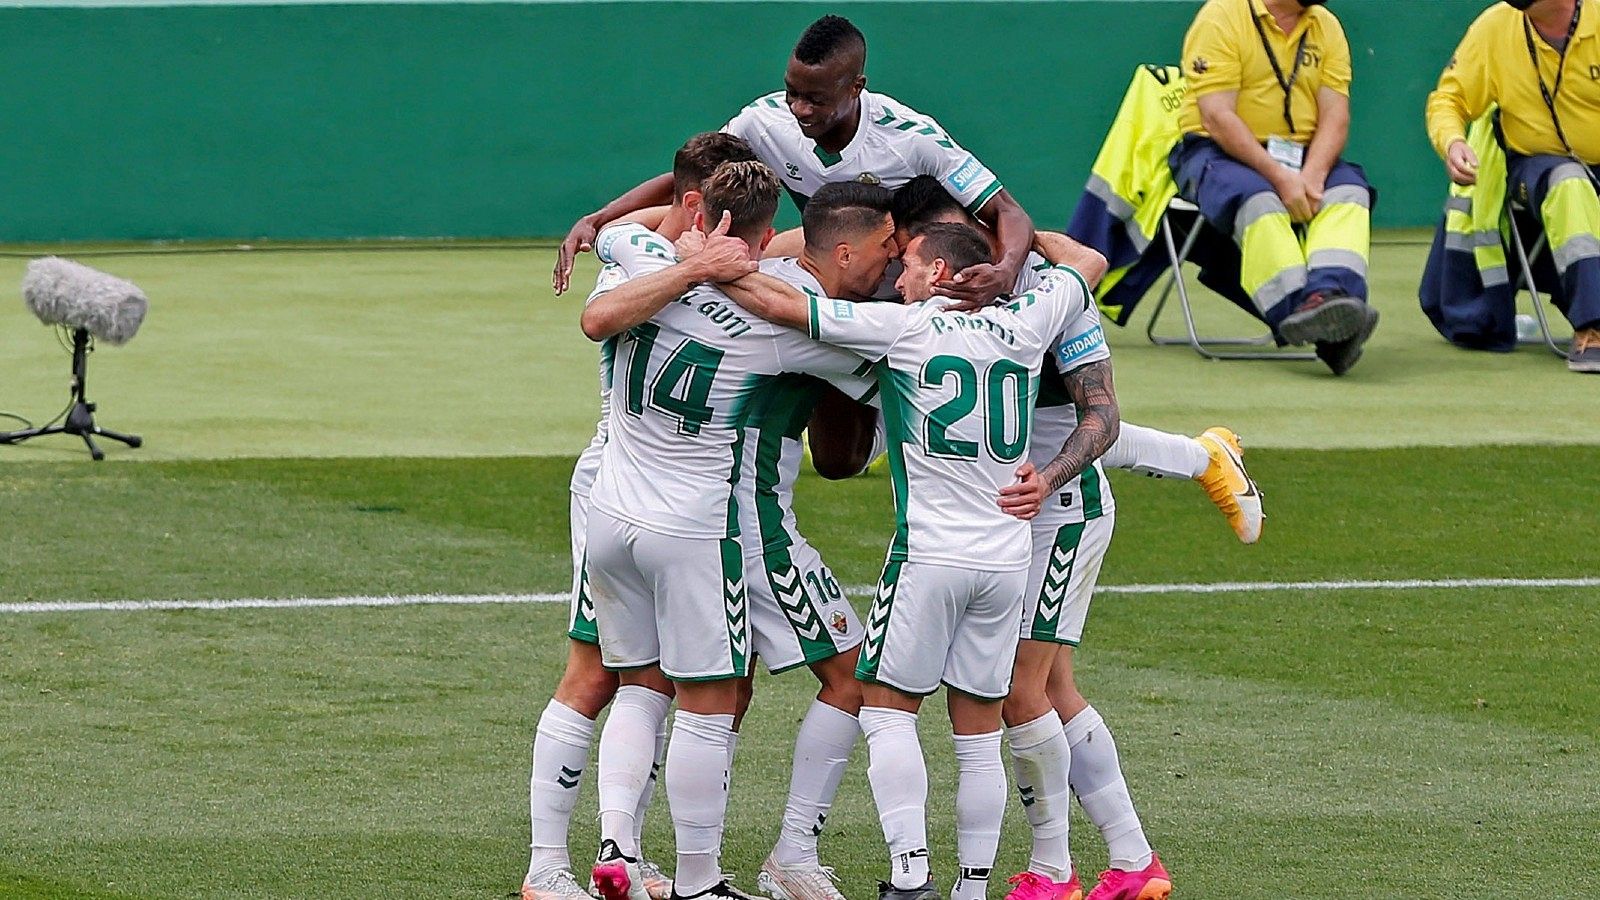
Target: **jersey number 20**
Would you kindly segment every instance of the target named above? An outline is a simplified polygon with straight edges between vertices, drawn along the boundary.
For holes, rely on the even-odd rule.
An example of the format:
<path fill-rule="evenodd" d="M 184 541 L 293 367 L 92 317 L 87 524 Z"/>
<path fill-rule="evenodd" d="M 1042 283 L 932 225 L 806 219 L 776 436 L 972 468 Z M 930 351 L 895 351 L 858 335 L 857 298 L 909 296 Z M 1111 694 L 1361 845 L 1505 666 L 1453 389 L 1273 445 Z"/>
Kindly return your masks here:
<path fill-rule="evenodd" d="M 1028 369 L 1010 360 L 997 360 L 984 371 L 980 393 L 978 373 L 972 363 L 965 358 L 949 355 L 937 355 L 928 360 L 920 374 L 923 387 L 940 387 L 951 378 L 955 379 L 956 395 L 928 415 L 925 425 L 924 446 L 928 455 L 943 458 L 974 459 L 978 457 L 979 442 L 950 437 L 949 431 L 974 411 L 982 399 L 986 441 L 990 455 L 1001 463 L 1020 459 L 1027 447 L 1030 397 Z"/>

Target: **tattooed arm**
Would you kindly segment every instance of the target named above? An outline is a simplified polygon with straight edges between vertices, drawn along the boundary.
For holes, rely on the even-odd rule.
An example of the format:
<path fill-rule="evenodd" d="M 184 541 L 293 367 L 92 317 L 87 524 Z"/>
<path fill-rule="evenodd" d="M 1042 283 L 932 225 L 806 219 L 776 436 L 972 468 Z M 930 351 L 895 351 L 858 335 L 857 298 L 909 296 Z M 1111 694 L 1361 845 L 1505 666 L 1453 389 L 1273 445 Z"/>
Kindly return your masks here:
<path fill-rule="evenodd" d="M 1026 461 L 1017 471 L 1019 482 L 1002 488 L 999 505 L 1002 510 L 1025 521 L 1038 514 L 1046 498 L 1056 493 L 1070 480 L 1080 474 L 1109 449 L 1116 439 L 1120 429 L 1120 415 L 1114 391 L 1110 360 L 1104 360 L 1083 366 L 1063 376 L 1063 382 L 1079 413 L 1079 422 L 1055 457 L 1041 469 Z"/>

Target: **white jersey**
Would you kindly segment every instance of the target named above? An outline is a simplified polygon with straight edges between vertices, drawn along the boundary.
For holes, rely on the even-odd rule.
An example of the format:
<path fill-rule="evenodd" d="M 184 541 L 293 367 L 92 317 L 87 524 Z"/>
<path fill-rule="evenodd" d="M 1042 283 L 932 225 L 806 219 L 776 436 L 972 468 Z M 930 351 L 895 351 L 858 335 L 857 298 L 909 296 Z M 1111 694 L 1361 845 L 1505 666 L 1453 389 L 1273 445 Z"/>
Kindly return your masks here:
<path fill-rule="evenodd" d="M 800 208 L 819 188 L 828 183 L 859 181 L 896 189 L 917 175 L 935 176 L 970 211 L 975 213 L 1004 186 L 978 159 L 955 143 L 934 120 L 889 97 L 863 90 L 860 95 L 861 113 L 856 135 L 838 155 L 827 152 L 803 134 L 780 91 L 754 100 L 724 126 L 722 130 L 748 141 L 757 156 L 776 172 Z"/>
<path fill-rule="evenodd" d="M 646 322 L 621 335 L 613 360 L 611 380 L 614 385 L 607 439 L 590 500 L 596 509 L 655 533 L 688 538 L 721 538 L 739 536 L 737 486 L 745 470 L 746 425 L 755 412 L 780 400 L 784 374 L 847 375 L 859 367 L 860 358 L 749 314 L 713 286 L 698 286 Z"/>
<path fill-rule="evenodd" d="M 595 286 L 585 301 L 586 306 L 600 296 L 631 278 L 670 266 L 677 261 L 672 242 L 655 232 L 635 224 L 622 224 L 609 227 L 597 235 L 596 252 L 603 265 Z M 611 367 L 617 341 L 615 336 L 601 342 L 599 361 L 600 411 L 595 435 L 577 459 L 569 488 L 572 494 L 588 498 L 600 464 L 601 452 L 606 442 L 611 390 Z"/>
<path fill-rule="evenodd" d="M 1007 304 L 967 314 L 947 312 L 934 303 L 903 305 L 811 299 L 811 334 L 875 360 L 887 430 L 897 518 L 889 560 L 997 571 L 1026 569 L 1030 563 L 1031 525 L 1002 512 L 996 503 L 1001 488 L 1016 481 L 1016 471 L 1028 451 L 1034 404 L 1045 354 L 1061 357 L 1077 353 L 1074 343 L 1063 343 L 1062 336 L 1093 304 L 1092 296 L 1078 273 L 1063 267 L 1046 273 L 1040 286 Z"/>
<path fill-rule="evenodd" d="M 1046 362 L 1042 373 L 1028 455 L 1028 459 L 1041 469 L 1057 455 L 1078 423 L 1076 409 L 1065 389 L 1061 375 L 1086 364 L 1111 359 L 1096 303 L 1089 303 L 1081 315 L 1070 321 L 1062 336 L 1061 351 Z M 1110 486 L 1098 458 L 1091 466 L 1065 484 L 1046 504 L 1039 517 L 1043 521 L 1058 523 L 1086 521 L 1111 513 L 1114 508 Z M 1020 295 L 1038 287 L 1053 266 L 1036 253 L 1032 253 L 1017 281 L 1016 293 Z"/>
<path fill-rule="evenodd" d="M 800 439 L 827 381 L 853 399 L 866 402 L 874 398 L 878 389 L 871 362 L 857 360 L 858 366 L 850 373 L 828 375 L 824 379 L 798 374 L 781 375 L 767 391 L 764 404 L 750 415 L 746 437 L 745 465 L 740 478 L 740 529 L 744 553 L 749 557 L 792 546 L 799 538 L 793 504 L 793 489 L 805 453 Z M 761 271 L 819 298 L 825 294 L 820 283 L 793 258 L 776 258 L 762 261 Z"/>

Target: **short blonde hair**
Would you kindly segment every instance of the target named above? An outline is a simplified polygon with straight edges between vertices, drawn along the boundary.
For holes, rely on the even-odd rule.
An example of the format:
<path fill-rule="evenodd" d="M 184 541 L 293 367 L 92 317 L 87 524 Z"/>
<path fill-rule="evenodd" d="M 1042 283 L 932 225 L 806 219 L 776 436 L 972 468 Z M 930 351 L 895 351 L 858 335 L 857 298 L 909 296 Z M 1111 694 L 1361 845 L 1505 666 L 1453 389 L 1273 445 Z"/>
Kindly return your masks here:
<path fill-rule="evenodd" d="M 724 212 L 731 213 L 730 233 L 743 237 L 748 237 L 769 227 L 777 210 L 782 185 L 771 169 L 759 161 L 723 162 L 701 185 L 702 201 L 707 229 L 712 228 L 719 222 Z"/>

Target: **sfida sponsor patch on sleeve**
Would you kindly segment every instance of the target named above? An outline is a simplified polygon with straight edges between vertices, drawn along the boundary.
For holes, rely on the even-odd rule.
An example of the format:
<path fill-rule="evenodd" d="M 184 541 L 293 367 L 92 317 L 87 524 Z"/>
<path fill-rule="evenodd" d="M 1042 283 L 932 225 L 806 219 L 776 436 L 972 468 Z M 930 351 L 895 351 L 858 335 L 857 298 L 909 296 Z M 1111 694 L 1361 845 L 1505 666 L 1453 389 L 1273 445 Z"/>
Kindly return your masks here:
<path fill-rule="evenodd" d="M 1085 360 L 1105 347 L 1106 337 L 1102 327 L 1097 323 L 1091 329 L 1076 336 L 1063 340 L 1056 350 L 1057 365 L 1064 371 L 1072 365 Z"/>

